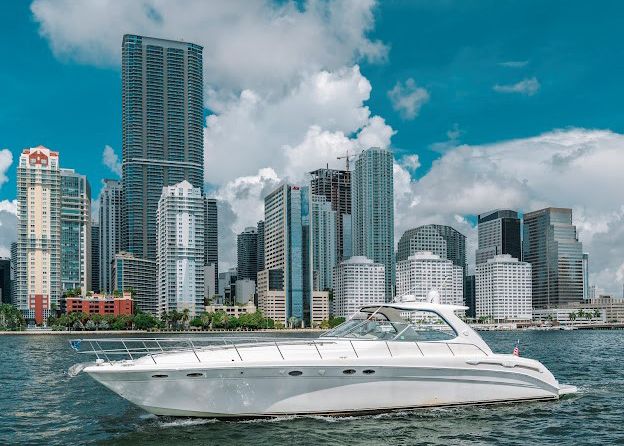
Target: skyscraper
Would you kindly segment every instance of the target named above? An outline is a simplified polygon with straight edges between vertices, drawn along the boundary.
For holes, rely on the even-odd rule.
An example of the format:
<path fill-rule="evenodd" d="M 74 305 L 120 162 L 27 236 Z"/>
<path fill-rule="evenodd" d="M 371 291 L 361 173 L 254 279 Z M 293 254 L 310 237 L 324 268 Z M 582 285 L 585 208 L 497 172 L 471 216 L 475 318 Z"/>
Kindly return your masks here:
<path fill-rule="evenodd" d="M 335 316 L 347 318 L 359 311 L 361 307 L 385 302 L 385 277 L 384 266 L 364 257 L 354 256 L 336 265 L 334 272 L 333 282 L 334 284 L 334 306 Z"/>
<path fill-rule="evenodd" d="M 336 225 L 337 212 L 333 210 L 331 204 L 327 201 L 325 196 L 311 195 L 311 219 L 310 228 L 312 257 L 313 285 L 315 290 L 326 290 L 333 289 L 332 282 L 333 269 L 337 262 L 336 258 L 337 254 L 336 246 L 337 242 L 337 223 Z"/>
<path fill-rule="evenodd" d="M 158 290 L 160 312 L 182 311 L 187 308 L 193 317 L 203 311 L 204 303 L 204 199 L 199 188 L 195 188 L 187 181 L 183 181 L 178 184 L 163 188 L 157 214 L 157 248 Z"/>
<path fill-rule="evenodd" d="M 115 286 L 116 281 L 111 272 L 113 260 L 116 254 L 122 251 L 123 244 L 121 239 L 122 233 L 122 188 L 121 183 L 117 180 L 109 179 L 105 179 L 100 195 L 99 225 L 100 231 L 100 239 L 99 243 L 100 249 L 100 287 L 104 292 L 111 293 L 116 289 Z"/>
<path fill-rule="evenodd" d="M 85 175 L 78 174 L 72 169 L 61 169 L 61 285 L 63 291 L 80 289 L 83 294 L 91 290 L 91 212 L 90 208 L 91 196 L 89 183 Z"/>
<path fill-rule="evenodd" d="M 312 276 L 309 270 L 311 262 L 311 253 L 309 249 L 309 188 L 283 184 L 265 197 L 265 217 L 264 221 L 265 247 L 265 269 L 258 274 L 258 301 L 261 310 L 268 311 L 270 306 L 268 299 L 270 298 L 272 303 L 278 301 L 286 303 L 279 307 L 284 309 L 284 315 L 279 315 L 278 320 L 291 320 L 304 321 L 310 317 L 311 307 Z M 281 277 L 282 290 L 277 290 L 272 277 Z"/>
<path fill-rule="evenodd" d="M 10 247 L 11 259 L 11 304 L 17 305 L 16 279 L 17 275 L 17 242 L 12 242 Z"/>
<path fill-rule="evenodd" d="M 97 293 L 101 293 L 100 280 L 100 255 L 99 242 L 100 244 L 99 224 L 92 221 L 91 228 L 91 291 Z"/>
<path fill-rule="evenodd" d="M 397 261 L 407 260 L 411 256 L 418 252 L 427 251 L 439 256 L 443 259 L 447 259 L 452 261 L 454 265 L 459 266 L 466 270 L 466 237 L 458 231 L 450 226 L 433 224 L 429 224 L 408 230 L 403 234 L 398 244 Z"/>
<path fill-rule="evenodd" d="M 17 233 L 16 303 L 27 319 L 34 319 L 39 325 L 47 318 L 53 305 L 58 305 L 61 288 L 61 249 L 60 245 L 61 233 L 61 179 L 58 153 L 41 146 L 22 151 L 17 170 Z"/>
<path fill-rule="evenodd" d="M 12 304 L 12 299 L 11 266 L 11 260 L 8 258 L 0 258 L 0 303 L 5 304 Z"/>
<path fill-rule="evenodd" d="M 583 257 L 582 246 L 577 237 L 576 228 L 572 223 L 572 210 L 565 208 L 547 208 L 524 214 L 523 260 L 531 264 L 532 268 L 532 306 L 539 309 L 559 307 L 568 303 L 580 302 L 583 298 Z"/>
<path fill-rule="evenodd" d="M 589 281 L 589 253 L 583 253 L 583 299 L 586 300 L 590 298 L 590 294 L 589 289 L 590 286 Z"/>
<path fill-rule="evenodd" d="M 476 264 L 483 263 L 497 255 L 504 254 L 508 254 L 521 261 L 521 228 L 520 219 L 517 212 L 512 210 L 494 210 L 478 215 L 478 248 L 476 252 Z"/>
<path fill-rule="evenodd" d="M 257 271 L 258 273 L 257 261 L 258 237 L 257 228 L 253 227 L 247 227 L 244 231 L 237 235 L 237 276 L 239 280 L 244 279 L 248 279 L 256 281 Z"/>
<path fill-rule="evenodd" d="M 158 297 L 157 270 L 155 261 L 144 259 L 122 251 L 114 256 L 114 260 L 111 275 L 113 282 L 113 289 L 119 292 L 131 291 L 133 300 L 138 310 L 149 313 L 155 316 L 159 316 Z"/>
<path fill-rule="evenodd" d="M 218 213 L 217 200 L 213 198 L 205 198 L 204 217 L 205 230 L 204 241 L 204 265 L 214 265 L 215 274 L 214 277 L 214 289 L 218 289 L 218 278 L 219 272 L 218 263 Z"/>
<path fill-rule="evenodd" d="M 265 245 L 264 236 L 264 221 L 260 220 L 262 221 L 258 221 L 257 226 L 257 270 L 262 271 L 265 267 L 265 259 L 264 248 L 265 250 L 264 243 Z"/>
<path fill-rule="evenodd" d="M 310 185 L 312 195 L 324 196 L 331 205 L 331 209 L 336 212 L 335 226 L 336 240 L 336 263 L 346 258 L 350 257 L 351 246 L 345 247 L 345 243 L 351 244 L 350 236 L 350 216 L 352 211 L 351 176 L 351 172 L 347 170 L 339 170 L 326 168 L 316 170 L 311 173 L 312 177 Z M 345 241 L 345 231 L 347 231 L 347 236 Z M 349 226 L 345 227 L 347 223 Z"/>
<path fill-rule="evenodd" d="M 385 276 L 386 298 L 389 302 L 392 298 L 395 280 L 394 253 L 394 211 L 393 178 L 393 158 L 390 150 L 374 147 L 362 152 L 356 161 L 352 181 L 352 227 L 353 255 L 366 257 L 385 266 Z"/>
<path fill-rule="evenodd" d="M 202 47 L 196 44 L 132 35 L 124 35 L 122 46 L 122 124 L 124 219 L 124 243 L 128 251 L 140 257 L 156 260 L 156 213 L 163 186 L 173 185 L 185 180 L 197 188 L 203 188 L 203 105 L 202 64 Z"/>

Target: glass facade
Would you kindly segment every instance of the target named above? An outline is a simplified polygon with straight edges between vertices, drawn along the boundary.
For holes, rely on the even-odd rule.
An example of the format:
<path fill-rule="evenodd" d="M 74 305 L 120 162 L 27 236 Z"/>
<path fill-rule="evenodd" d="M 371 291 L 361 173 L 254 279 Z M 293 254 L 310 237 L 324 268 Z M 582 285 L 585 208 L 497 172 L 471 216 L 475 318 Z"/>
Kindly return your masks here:
<path fill-rule="evenodd" d="M 404 233 L 398 243 L 397 256 L 397 261 L 407 260 L 411 256 L 418 252 L 427 251 L 439 256 L 444 259 L 451 260 L 455 266 L 459 266 L 466 270 L 466 237 L 458 231 L 449 226 L 443 225 L 429 224 L 408 230 Z"/>
<path fill-rule="evenodd" d="M 569 303 L 580 302 L 583 298 L 583 258 L 582 245 L 578 240 L 576 228 L 572 223 L 572 210 L 563 208 L 547 208 L 541 210 L 525 214 L 523 229 L 523 260 L 532 265 L 533 308 L 555 308 Z"/>
<path fill-rule="evenodd" d="M 156 258 L 156 213 L 163 186 L 176 184 L 185 180 L 198 188 L 203 188 L 203 112 L 202 47 L 194 44 L 125 34 L 122 46 L 122 127 L 124 215 L 123 244 L 128 251 L 140 257 L 152 260 Z"/>
<path fill-rule="evenodd" d="M 362 152 L 356 161 L 352 179 L 352 241 L 353 245 L 352 254 L 356 256 L 364 256 L 385 266 L 385 280 L 386 300 L 390 301 L 393 297 L 395 280 L 394 236 L 393 154 L 387 149 L 373 147 Z"/>
<path fill-rule="evenodd" d="M 517 211 L 507 210 L 496 210 L 478 215 L 478 248 L 476 254 L 476 264 L 483 263 L 497 255 L 508 254 L 519 260 L 522 258 L 521 251 L 521 223 Z"/>

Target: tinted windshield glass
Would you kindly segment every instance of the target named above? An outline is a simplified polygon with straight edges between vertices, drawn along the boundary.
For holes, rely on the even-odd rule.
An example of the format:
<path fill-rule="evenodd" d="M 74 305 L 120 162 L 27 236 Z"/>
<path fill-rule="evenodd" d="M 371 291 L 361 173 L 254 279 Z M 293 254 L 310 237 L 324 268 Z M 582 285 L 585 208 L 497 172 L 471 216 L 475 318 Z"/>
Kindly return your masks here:
<path fill-rule="evenodd" d="M 386 307 L 368 312 L 360 313 L 322 336 L 327 337 L 337 337 L 376 340 L 413 341 L 427 341 L 448 340 L 456 337 L 455 331 L 438 314 L 428 311 L 399 311 L 395 309 Z"/>

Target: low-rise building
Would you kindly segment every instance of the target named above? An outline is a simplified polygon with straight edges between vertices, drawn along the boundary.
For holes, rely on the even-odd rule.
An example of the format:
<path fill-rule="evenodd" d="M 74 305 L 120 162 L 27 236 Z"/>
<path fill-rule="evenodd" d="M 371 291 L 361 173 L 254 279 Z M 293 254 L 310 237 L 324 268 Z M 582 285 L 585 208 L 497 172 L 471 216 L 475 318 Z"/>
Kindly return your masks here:
<path fill-rule="evenodd" d="M 133 300 L 130 292 L 123 292 L 121 296 L 97 294 L 86 296 L 75 296 L 67 297 L 65 304 L 67 314 L 78 312 L 89 314 L 112 315 L 116 316 L 123 315 L 129 315 L 133 314 Z"/>
<path fill-rule="evenodd" d="M 256 306 L 253 303 L 253 301 L 249 301 L 244 305 L 210 305 L 205 307 L 205 311 L 209 313 L 219 312 L 220 311 L 225 312 L 228 316 L 233 317 L 239 317 L 244 314 L 251 314 L 256 312 L 257 310 Z"/>
<path fill-rule="evenodd" d="M 313 291 L 312 296 L 311 315 L 310 317 L 312 326 L 318 326 L 324 321 L 329 320 L 330 313 L 329 308 L 329 291 Z"/>
<path fill-rule="evenodd" d="M 593 307 L 582 308 L 572 307 L 562 307 L 560 308 L 538 309 L 533 309 L 533 319 L 535 322 L 548 323 L 555 323 L 563 325 L 573 324 L 578 325 L 596 323 L 607 323 L 606 310 Z"/>

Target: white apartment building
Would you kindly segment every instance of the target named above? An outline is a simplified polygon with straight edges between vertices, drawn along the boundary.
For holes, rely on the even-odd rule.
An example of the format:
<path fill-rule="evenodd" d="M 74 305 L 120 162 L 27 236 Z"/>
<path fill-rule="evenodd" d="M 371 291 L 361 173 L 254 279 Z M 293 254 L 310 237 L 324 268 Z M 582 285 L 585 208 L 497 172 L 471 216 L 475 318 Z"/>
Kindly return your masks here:
<path fill-rule="evenodd" d="M 476 318 L 487 317 L 499 322 L 504 321 L 520 321 L 532 319 L 532 269 L 530 263 L 522 262 L 508 254 L 497 255 L 483 263 L 476 265 Z"/>
<path fill-rule="evenodd" d="M 418 300 L 425 302 L 430 291 L 435 290 L 439 293 L 441 304 L 463 305 L 463 271 L 462 267 L 454 265 L 451 260 L 441 258 L 440 256 L 427 251 L 422 251 L 410 256 L 405 260 L 397 262 L 397 296 L 412 295 Z"/>
<path fill-rule="evenodd" d="M 347 318 L 358 312 L 361 307 L 385 302 L 386 291 L 385 284 L 385 268 L 383 264 L 374 262 L 366 257 L 360 256 L 355 256 L 338 264 L 334 269 L 334 275 L 333 279 L 334 289 L 334 316 Z"/>
<path fill-rule="evenodd" d="M 187 180 L 175 185 L 163 187 L 162 195 L 159 201 L 157 216 L 157 247 L 158 293 L 160 310 L 169 312 L 173 310 L 182 311 L 187 308 L 193 316 L 203 311 L 204 305 L 204 201 L 199 188 L 194 188 Z"/>
<path fill-rule="evenodd" d="M 58 305 L 61 288 L 61 179 L 59 167 L 59 154 L 42 146 L 26 149 L 21 154 L 17 171 L 17 231 L 16 276 L 16 304 L 27 319 L 34 319 L 39 324 L 43 323 L 48 316 L 52 305 Z"/>

